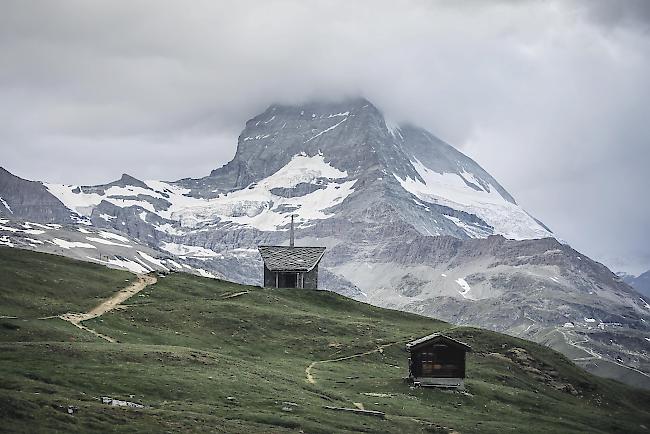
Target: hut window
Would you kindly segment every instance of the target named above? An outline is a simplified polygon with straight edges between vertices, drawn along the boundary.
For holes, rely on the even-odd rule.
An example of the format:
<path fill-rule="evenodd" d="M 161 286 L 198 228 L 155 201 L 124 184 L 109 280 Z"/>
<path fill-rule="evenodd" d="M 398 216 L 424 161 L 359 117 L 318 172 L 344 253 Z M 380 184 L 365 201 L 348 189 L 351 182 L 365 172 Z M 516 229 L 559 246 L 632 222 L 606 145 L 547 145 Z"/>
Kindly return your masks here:
<path fill-rule="evenodd" d="M 436 354 L 432 352 L 422 352 L 420 355 L 422 376 L 432 375 L 442 367 L 436 359 Z"/>

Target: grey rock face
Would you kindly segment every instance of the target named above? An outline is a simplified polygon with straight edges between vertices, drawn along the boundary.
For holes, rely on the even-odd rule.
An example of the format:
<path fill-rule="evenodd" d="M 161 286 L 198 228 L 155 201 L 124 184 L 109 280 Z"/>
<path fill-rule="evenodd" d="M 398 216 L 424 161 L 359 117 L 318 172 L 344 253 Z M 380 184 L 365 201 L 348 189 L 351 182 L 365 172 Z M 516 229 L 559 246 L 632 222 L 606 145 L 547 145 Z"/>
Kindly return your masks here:
<path fill-rule="evenodd" d="M 79 217 L 63 205 L 61 201 L 54 196 L 39 182 L 25 180 L 14 175 L 0 167 L 0 209 L 0 216 L 15 219 L 23 219 L 36 222 L 53 223 L 72 223 Z"/>

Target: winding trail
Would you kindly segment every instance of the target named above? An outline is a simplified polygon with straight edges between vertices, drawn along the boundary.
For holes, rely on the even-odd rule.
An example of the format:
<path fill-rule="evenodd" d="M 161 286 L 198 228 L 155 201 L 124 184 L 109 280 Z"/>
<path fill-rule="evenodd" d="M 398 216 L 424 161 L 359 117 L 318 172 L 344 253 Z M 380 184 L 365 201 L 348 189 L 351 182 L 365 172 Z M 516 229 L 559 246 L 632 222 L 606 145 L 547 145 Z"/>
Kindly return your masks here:
<path fill-rule="evenodd" d="M 566 343 L 571 346 L 580 350 L 590 355 L 591 356 L 585 357 L 571 358 L 572 361 L 603 360 L 602 361 L 610 363 L 635 372 L 644 376 L 650 378 L 650 375 L 640 370 L 630 366 L 620 363 L 616 361 L 603 356 L 592 350 L 588 348 L 584 347 L 578 344 L 588 343 L 590 341 L 586 338 L 579 341 L 575 341 L 568 337 L 566 332 L 560 329 L 556 329 L 563 337 Z"/>
<path fill-rule="evenodd" d="M 146 287 L 157 282 L 156 277 L 150 275 L 141 274 L 137 275 L 138 280 L 127 287 L 119 291 L 114 295 L 86 313 L 67 313 L 57 316 L 61 319 L 70 323 L 80 329 L 88 332 L 109 342 L 113 343 L 117 342 L 114 338 L 97 332 L 83 325 L 82 322 L 88 320 L 98 317 L 114 309 L 122 303 L 141 291 Z"/>
<path fill-rule="evenodd" d="M 376 352 L 383 353 L 383 349 L 396 344 L 400 342 L 393 342 L 378 346 L 376 349 L 348 356 L 332 359 L 316 361 L 312 362 L 305 370 L 306 376 L 306 381 L 311 384 L 315 384 L 316 382 L 312 374 L 312 370 L 316 365 L 326 363 L 337 362 L 347 360 L 354 358 L 365 356 Z"/>

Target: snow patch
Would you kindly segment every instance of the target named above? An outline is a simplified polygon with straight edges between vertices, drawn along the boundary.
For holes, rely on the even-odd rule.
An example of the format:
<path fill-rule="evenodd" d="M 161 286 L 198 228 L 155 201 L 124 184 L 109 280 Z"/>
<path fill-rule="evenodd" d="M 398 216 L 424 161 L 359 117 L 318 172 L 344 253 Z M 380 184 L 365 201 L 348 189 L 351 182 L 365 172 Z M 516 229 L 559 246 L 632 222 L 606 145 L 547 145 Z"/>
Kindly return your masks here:
<path fill-rule="evenodd" d="M 106 260 L 106 261 L 86 256 L 86 258 L 94 262 L 96 262 L 127 270 L 139 274 L 144 274 L 150 271 L 144 267 L 140 264 L 131 260 L 115 258 Z"/>
<path fill-rule="evenodd" d="M 72 210 L 81 215 L 88 217 L 91 215 L 93 208 L 97 206 L 103 200 L 101 195 L 94 193 L 85 193 L 81 192 L 78 186 L 70 185 L 44 183 L 44 185 L 50 193 L 59 199 L 68 209 Z"/>
<path fill-rule="evenodd" d="M 457 226 L 465 232 L 469 237 L 474 238 L 483 238 L 493 234 L 490 228 L 478 226 L 471 224 L 467 223 L 456 217 L 445 215 L 442 216 L 453 222 Z"/>
<path fill-rule="evenodd" d="M 476 299 L 471 292 L 471 288 L 464 278 L 459 278 L 454 281 L 463 289 L 462 291 L 458 291 L 463 298 L 471 300 L 476 300 Z"/>
<path fill-rule="evenodd" d="M 344 112 L 343 112 L 332 114 L 330 114 L 326 117 L 329 118 L 344 116 L 346 117 L 349 116 L 350 112 L 348 111 Z"/>
<path fill-rule="evenodd" d="M 347 120 L 347 117 L 330 127 L 327 128 L 308 139 L 304 142 L 305 144 L 318 137 L 334 129 L 340 125 Z"/>
<path fill-rule="evenodd" d="M 137 257 L 132 258 L 149 271 L 155 271 L 155 270 L 152 266 L 145 263 L 144 261 Z"/>
<path fill-rule="evenodd" d="M 39 227 L 46 230 L 52 229 L 50 227 L 39 223 L 30 222 L 26 222 L 25 225 L 29 225 L 31 227 Z"/>
<path fill-rule="evenodd" d="M 144 252 L 138 250 L 138 254 L 147 261 L 165 270 L 169 269 L 159 260 L 151 256 Z"/>
<path fill-rule="evenodd" d="M 166 224 L 159 225 L 155 225 L 153 226 L 155 230 L 166 233 L 170 235 L 183 235 L 186 233 L 180 229 L 176 228 L 171 224 L 169 223 L 164 223 Z"/>
<path fill-rule="evenodd" d="M 51 242 L 62 248 L 66 249 L 75 248 L 80 248 L 97 249 L 94 245 L 82 242 L 73 242 L 64 240 L 57 238 L 53 238 Z"/>
<path fill-rule="evenodd" d="M 133 246 L 118 243 L 101 238 L 93 237 L 86 237 L 87 240 L 102 244 L 123 247 L 131 248 Z"/>
<path fill-rule="evenodd" d="M 12 215 L 13 213 L 13 212 L 11 208 L 5 200 L 0 196 L 0 204 L 2 204 Z"/>
<path fill-rule="evenodd" d="M 170 259 L 167 259 L 165 260 L 175 268 L 179 270 L 181 270 L 183 268 L 182 265 Z"/>
<path fill-rule="evenodd" d="M 101 231 L 99 234 L 102 238 L 115 240 L 120 241 L 125 243 L 129 243 L 131 241 L 127 238 L 110 232 L 105 231 Z"/>
<path fill-rule="evenodd" d="M 2 245 L 10 247 L 14 247 L 14 245 L 10 240 L 8 236 L 0 236 L 0 245 Z"/>
<path fill-rule="evenodd" d="M 644 305 L 645 308 L 650 310 L 650 306 L 643 298 L 639 298 Z"/>
<path fill-rule="evenodd" d="M 270 137 L 270 134 L 266 134 L 264 135 L 259 135 L 247 137 L 244 138 L 243 141 L 256 140 L 261 140 Z"/>
<path fill-rule="evenodd" d="M 495 187 L 477 179 L 473 174 L 465 171 L 458 173 L 438 173 L 428 168 L 416 158 L 411 163 L 423 181 L 408 177 L 402 178 L 397 175 L 393 174 L 403 188 L 423 201 L 434 203 L 460 210 L 477 216 L 493 227 L 495 232 L 512 239 L 525 239 L 549 237 L 554 235 L 541 226 L 520 207 L 504 198 Z M 467 185 L 466 181 L 475 185 L 478 190 Z"/>
<path fill-rule="evenodd" d="M 20 233 L 24 233 L 32 235 L 40 235 L 45 233 L 45 231 L 43 230 L 31 229 L 22 229 L 9 226 L 6 226 L 2 224 L 0 224 L 0 230 L 3 230 L 8 231 L 14 233 L 18 232 Z"/>

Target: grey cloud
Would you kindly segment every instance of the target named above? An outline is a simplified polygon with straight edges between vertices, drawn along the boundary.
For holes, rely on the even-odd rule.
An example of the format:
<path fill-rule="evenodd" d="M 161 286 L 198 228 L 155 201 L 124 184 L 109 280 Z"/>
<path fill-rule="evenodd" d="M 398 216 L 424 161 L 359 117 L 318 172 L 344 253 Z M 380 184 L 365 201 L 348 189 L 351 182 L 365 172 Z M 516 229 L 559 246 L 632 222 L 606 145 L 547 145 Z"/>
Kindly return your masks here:
<path fill-rule="evenodd" d="M 173 179 L 203 175 L 231 159 L 244 122 L 273 102 L 288 103 L 361 94 L 372 100 L 394 120 L 417 123 L 467 152 L 504 184 L 523 205 L 578 248 L 617 267 L 650 267 L 650 206 L 647 200 L 650 131 L 645 117 L 650 110 L 650 38 L 647 31 L 649 2 L 643 1 L 375 1 L 169 1 L 89 2 L 84 0 L 31 2 L 4 1 L 0 18 L 0 165 L 26 178 L 83 184 L 107 182 L 127 172 L 139 178 Z"/>
<path fill-rule="evenodd" d="M 596 0 L 586 1 L 582 0 L 573 2 L 577 9 L 595 22 L 608 27 L 635 25 L 640 26 L 646 30 L 650 28 L 650 3 L 646 0 L 624 0 L 620 1 L 610 0 Z"/>

